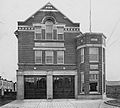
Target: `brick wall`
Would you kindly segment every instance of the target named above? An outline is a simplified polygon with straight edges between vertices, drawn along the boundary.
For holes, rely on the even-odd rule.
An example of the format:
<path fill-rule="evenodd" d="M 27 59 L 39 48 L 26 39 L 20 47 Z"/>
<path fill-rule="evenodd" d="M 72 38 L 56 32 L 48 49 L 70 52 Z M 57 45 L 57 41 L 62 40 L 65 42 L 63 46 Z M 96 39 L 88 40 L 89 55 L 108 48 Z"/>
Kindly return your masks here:
<path fill-rule="evenodd" d="M 84 72 L 85 86 L 85 94 L 89 94 L 89 72 L 91 71 L 90 66 L 90 64 L 98 64 L 98 69 L 92 71 L 99 71 L 99 91 L 101 95 L 102 93 L 102 87 L 104 87 L 103 90 L 104 88 L 104 92 L 105 90 L 105 48 L 104 51 L 102 46 L 100 48 L 100 46 L 96 48 L 99 48 L 99 62 L 92 62 L 94 63 L 89 62 L 89 46 L 84 46 L 84 63 L 81 63 L 80 57 L 81 59 L 80 55 L 81 53 L 79 48 L 77 51 L 77 63 L 79 75 L 78 77 L 79 77 L 78 85 L 80 89 L 79 88 L 79 92 L 80 94 L 81 84 L 81 74 L 79 73 Z M 98 44 L 102 45 L 102 37 L 103 34 L 94 33 L 88 34 L 90 33 L 86 33 L 84 34 L 83 34 L 76 38 L 77 44 L 77 46 L 87 45 L 92 44 L 97 45 L 95 44 L 99 45 Z M 103 77 L 102 75 L 102 70 L 104 71 L 103 73 Z M 103 62 L 104 60 L 104 64 Z M 102 79 L 103 78 L 103 81 Z"/>
<path fill-rule="evenodd" d="M 116 98 L 120 99 L 120 85 L 111 86 L 113 85 L 109 86 L 108 84 L 106 87 L 106 94 L 108 98 Z"/>
<path fill-rule="evenodd" d="M 21 31 L 23 32 L 19 32 L 18 41 L 18 62 L 21 63 L 34 63 L 34 53 L 33 49 L 34 43 L 33 38 L 34 40 L 34 34 L 35 33 L 31 32 Z"/>
<path fill-rule="evenodd" d="M 34 31 L 19 31 L 18 42 L 18 59 L 19 69 L 30 70 L 32 68 L 33 70 L 33 66 L 35 65 L 35 54 L 33 49 L 34 47 L 34 42 L 37 42 L 37 40 L 34 40 Z M 76 32 L 65 32 L 64 35 L 64 41 L 61 42 L 64 42 L 65 48 L 66 48 L 64 56 L 64 64 L 70 64 L 71 67 L 71 64 L 75 65 L 76 63 L 76 44 L 75 37 L 79 35 L 80 33 L 81 32 L 74 33 Z M 34 20 L 31 18 L 30 18 L 25 22 L 23 23 L 19 22 L 18 25 L 28 25 L 28 26 L 32 24 L 33 23 L 41 23 L 42 19 L 49 13 L 37 12 L 34 16 Z M 70 20 L 64 19 L 63 15 L 60 13 L 54 13 L 54 11 L 52 15 L 56 18 L 56 21 L 60 23 L 64 23 L 66 26 L 70 26 L 74 27 L 79 26 L 78 24 L 74 23 L 73 24 Z M 41 67 L 40 70 L 42 69 L 46 69 L 46 67 L 50 67 L 49 66 L 45 64 L 45 51 L 42 52 L 43 56 L 42 54 L 42 59 L 43 65 L 39 66 Z M 50 66 L 52 67 L 50 68 L 57 69 L 53 65 L 57 63 L 57 53 L 58 52 L 54 51 L 54 64 Z M 47 40 L 44 40 L 45 38 L 45 29 L 42 29 L 42 36 L 43 40 L 42 40 L 38 42 L 47 42 Z M 56 30 L 54 30 L 53 34 L 54 36 L 54 40 L 56 36 L 57 35 Z M 59 69 L 60 68 L 61 70 L 61 67 L 60 66 L 56 67 Z M 69 69 L 73 69 L 73 67 L 71 68 L 66 67 Z M 28 65 L 30 63 L 33 65 Z M 55 41 L 51 41 L 51 42 L 55 42 Z M 58 41 L 56 41 L 56 42 L 60 42 Z M 22 65 L 23 63 L 24 65 L 24 66 Z"/>

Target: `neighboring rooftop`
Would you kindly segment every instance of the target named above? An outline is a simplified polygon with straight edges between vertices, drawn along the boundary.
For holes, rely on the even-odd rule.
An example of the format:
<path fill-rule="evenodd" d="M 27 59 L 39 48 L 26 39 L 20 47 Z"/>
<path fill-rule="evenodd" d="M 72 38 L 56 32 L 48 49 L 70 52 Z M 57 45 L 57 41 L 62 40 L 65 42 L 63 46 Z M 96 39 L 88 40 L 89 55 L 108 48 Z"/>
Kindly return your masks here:
<path fill-rule="evenodd" d="M 120 81 L 106 81 L 106 85 L 112 86 L 119 85 L 120 85 Z"/>

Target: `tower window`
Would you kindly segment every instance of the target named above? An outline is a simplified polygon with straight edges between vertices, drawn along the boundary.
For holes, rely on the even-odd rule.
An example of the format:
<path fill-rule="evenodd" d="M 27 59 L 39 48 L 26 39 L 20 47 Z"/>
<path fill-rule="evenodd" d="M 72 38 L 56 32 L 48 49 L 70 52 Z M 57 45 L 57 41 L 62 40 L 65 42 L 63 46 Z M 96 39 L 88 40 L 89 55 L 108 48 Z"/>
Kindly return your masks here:
<path fill-rule="evenodd" d="M 84 92 L 84 72 L 81 72 L 81 93 Z"/>
<path fill-rule="evenodd" d="M 90 88 L 90 92 L 97 92 L 98 90 L 98 83 L 96 82 L 90 82 L 90 86 L 89 84 Z"/>
<path fill-rule="evenodd" d="M 84 48 L 81 48 L 81 63 L 84 63 Z"/>
<path fill-rule="evenodd" d="M 92 62 L 98 62 L 99 60 L 99 48 L 89 48 L 89 61 Z"/>
<path fill-rule="evenodd" d="M 90 71 L 89 76 L 89 91 L 92 92 L 98 92 L 98 83 L 99 79 L 98 81 L 99 77 L 99 71 Z"/>

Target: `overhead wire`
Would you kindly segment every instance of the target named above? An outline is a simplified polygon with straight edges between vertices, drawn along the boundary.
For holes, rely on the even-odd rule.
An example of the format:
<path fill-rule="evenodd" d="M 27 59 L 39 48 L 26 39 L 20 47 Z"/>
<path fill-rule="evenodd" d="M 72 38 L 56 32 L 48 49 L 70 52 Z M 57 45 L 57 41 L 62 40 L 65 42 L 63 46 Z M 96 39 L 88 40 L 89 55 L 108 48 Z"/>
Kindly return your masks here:
<path fill-rule="evenodd" d="M 111 33 L 109 38 L 108 39 L 106 43 L 107 43 L 109 49 L 115 42 L 117 42 L 119 40 L 117 39 L 114 41 L 109 45 L 108 44 L 112 37 L 117 28 L 118 25 L 120 21 L 120 18 L 119 18 L 114 27 Z"/>

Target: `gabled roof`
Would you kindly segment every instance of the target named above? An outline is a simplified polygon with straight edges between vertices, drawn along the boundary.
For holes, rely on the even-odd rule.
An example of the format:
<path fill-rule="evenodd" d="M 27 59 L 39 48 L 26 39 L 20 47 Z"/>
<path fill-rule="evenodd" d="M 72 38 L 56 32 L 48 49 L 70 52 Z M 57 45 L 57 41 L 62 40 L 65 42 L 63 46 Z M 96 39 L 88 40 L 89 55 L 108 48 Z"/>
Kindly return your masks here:
<path fill-rule="evenodd" d="M 44 6 L 39 10 L 54 10 L 59 11 L 49 2 Z"/>
<path fill-rule="evenodd" d="M 23 25 L 27 23 L 28 22 L 36 21 L 34 19 L 36 15 L 41 14 L 40 18 L 41 17 L 42 18 L 46 15 L 48 14 L 49 15 L 57 16 L 59 12 L 61 18 L 62 15 L 63 18 L 61 19 L 68 20 L 68 22 L 76 26 L 77 27 L 79 27 L 79 23 L 74 23 L 67 17 L 56 8 L 55 8 L 49 1 L 46 5 L 41 8 L 31 16 L 29 18 L 22 22 L 20 21 L 19 20 L 18 25 Z M 59 19 L 60 21 L 60 18 Z"/>

